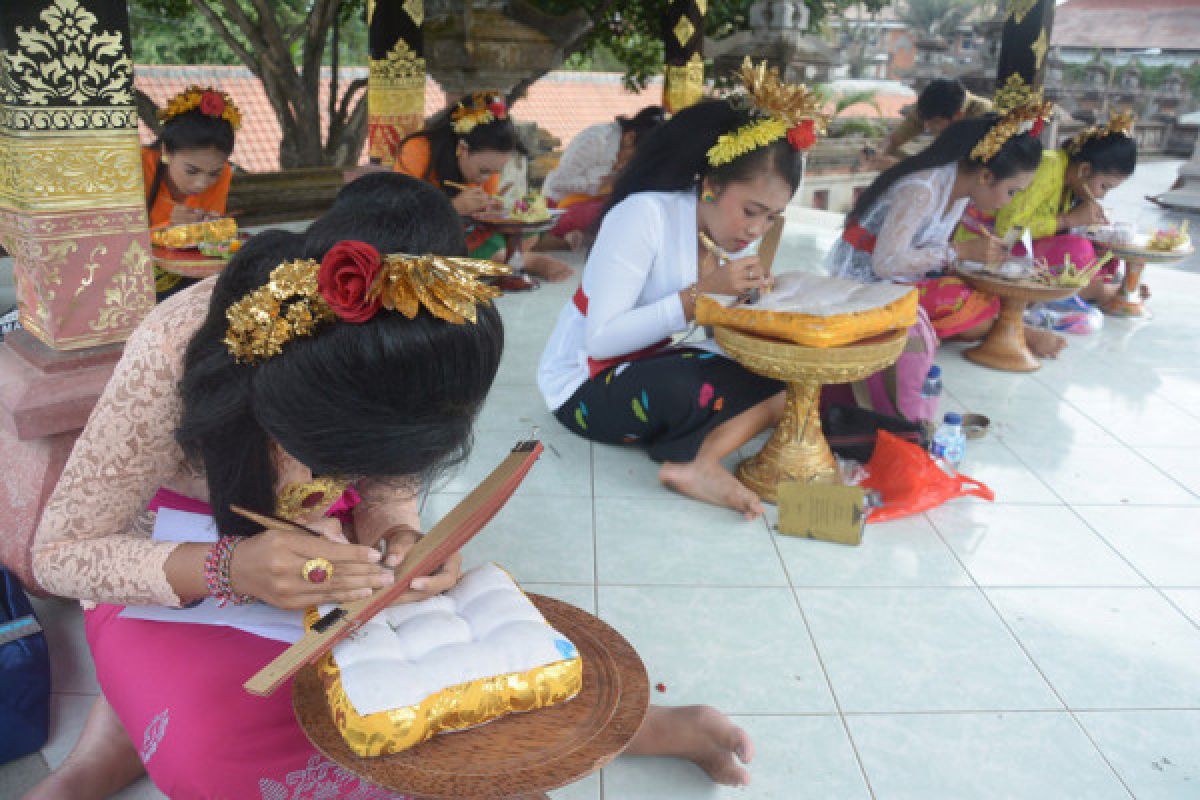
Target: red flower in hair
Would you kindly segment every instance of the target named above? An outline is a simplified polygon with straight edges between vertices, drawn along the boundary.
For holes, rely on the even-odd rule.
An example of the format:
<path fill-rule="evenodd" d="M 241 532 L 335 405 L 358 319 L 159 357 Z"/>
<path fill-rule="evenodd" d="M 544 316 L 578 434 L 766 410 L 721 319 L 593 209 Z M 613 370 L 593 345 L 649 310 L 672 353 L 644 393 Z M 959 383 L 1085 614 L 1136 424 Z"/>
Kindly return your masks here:
<path fill-rule="evenodd" d="M 200 100 L 199 109 L 203 114 L 214 117 L 220 117 L 224 112 L 226 108 L 226 103 L 223 97 L 218 93 L 214 91 L 205 91 Z"/>
<path fill-rule="evenodd" d="M 501 120 L 505 119 L 507 115 L 507 106 L 501 99 L 495 99 L 487 105 L 487 109 L 496 119 Z"/>
<path fill-rule="evenodd" d="M 1039 117 L 1034 120 L 1030 133 L 1031 136 L 1036 137 L 1040 136 L 1044 127 L 1044 120 Z"/>
<path fill-rule="evenodd" d="M 358 241 L 343 241 L 338 243 L 327 252 L 321 262 L 317 277 L 318 291 L 339 318 L 348 322 L 360 323 L 368 320 L 376 314 L 382 305 L 379 297 L 370 298 L 370 291 L 382 268 L 382 260 L 378 251 L 368 244 Z"/>
<path fill-rule="evenodd" d="M 810 119 L 805 119 L 798 124 L 790 128 L 787 133 L 787 139 L 790 145 L 796 150 L 803 151 L 809 149 L 816 143 L 817 139 L 814 120 Z"/>

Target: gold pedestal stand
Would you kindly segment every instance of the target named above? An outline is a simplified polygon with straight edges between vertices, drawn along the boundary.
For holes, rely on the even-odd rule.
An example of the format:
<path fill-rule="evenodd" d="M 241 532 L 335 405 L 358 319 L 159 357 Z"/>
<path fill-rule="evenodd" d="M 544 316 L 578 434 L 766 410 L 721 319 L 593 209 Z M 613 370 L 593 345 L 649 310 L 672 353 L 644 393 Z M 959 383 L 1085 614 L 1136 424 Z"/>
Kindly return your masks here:
<path fill-rule="evenodd" d="M 818 404 L 821 387 L 826 384 L 845 383 L 861 380 L 894 363 L 903 350 L 907 340 L 907 331 L 901 330 L 848 346 L 829 348 L 814 348 L 754 336 L 718 326 L 714 328 L 716 340 L 730 357 L 752 372 L 787 383 L 784 417 L 762 450 L 739 465 L 736 473 L 739 480 L 766 502 L 776 502 L 778 483 L 787 480 L 837 482 L 837 466 L 821 428 Z"/>
<path fill-rule="evenodd" d="M 1040 369 L 1042 363 L 1031 351 L 1026 343 L 1024 316 L 1025 309 L 1031 303 L 1049 302 L 1066 298 L 1078 293 L 1078 287 L 1043 286 L 1022 282 L 1017 282 L 970 273 L 961 272 L 957 275 L 973 289 L 998 297 L 1002 305 L 998 318 L 981 343 L 962 353 L 970 361 L 996 370 L 1018 372 L 1031 372 Z"/>

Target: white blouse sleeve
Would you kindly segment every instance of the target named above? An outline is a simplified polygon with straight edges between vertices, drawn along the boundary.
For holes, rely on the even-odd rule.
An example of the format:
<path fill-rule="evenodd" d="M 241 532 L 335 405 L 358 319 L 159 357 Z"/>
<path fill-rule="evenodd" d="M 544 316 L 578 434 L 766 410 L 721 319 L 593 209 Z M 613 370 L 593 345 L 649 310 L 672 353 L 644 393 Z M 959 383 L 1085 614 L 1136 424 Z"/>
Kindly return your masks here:
<path fill-rule="evenodd" d="M 934 207 L 940 197 L 933 187 L 923 182 L 897 184 L 887 216 L 877 237 L 872 260 L 873 270 L 879 278 L 895 280 L 918 279 L 929 273 L 941 270 L 954 260 L 955 252 L 948 242 L 920 244 L 919 239 L 924 229 L 941 213 L 941 209 Z"/>
<path fill-rule="evenodd" d="M 614 207 L 605 217 L 589 257 L 584 282 L 584 290 L 588 298 L 588 310 L 586 316 L 586 349 L 589 357 L 597 359 L 613 358 L 645 348 L 684 329 L 686 321 L 682 302 L 676 291 L 646 305 L 637 305 L 653 267 L 665 258 L 664 247 L 668 232 L 666 216 L 661 206 L 645 196 L 634 195 Z"/>
<path fill-rule="evenodd" d="M 613 122 L 588 127 L 575 136 L 567 147 L 558 165 L 546 179 L 546 193 L 557 201 L 572 193 L 598 195 L 600 182 L 612 172 L 619 144 L 619 129 Z"/>

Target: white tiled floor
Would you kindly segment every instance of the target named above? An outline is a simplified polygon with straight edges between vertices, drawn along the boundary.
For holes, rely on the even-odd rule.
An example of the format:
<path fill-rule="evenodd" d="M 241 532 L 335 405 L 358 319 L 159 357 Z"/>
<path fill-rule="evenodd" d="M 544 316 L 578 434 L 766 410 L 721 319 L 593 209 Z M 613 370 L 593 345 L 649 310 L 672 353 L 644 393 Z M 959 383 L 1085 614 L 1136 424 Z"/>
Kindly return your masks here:
<path fill-rule="evenodd" d="M 564 431 L 543 408 L 533 380 L 542 343 L 574 283 L 501 300 L 508 344 L 497 386 L 481 416 L 474 454 L 459 474 L 439 483 L 426 506 L 426 521 L 437 519 L 532 426 L 550 446 L 514 500 L 467 550 L 468 563 L 497 559 L 535 590 L 596 611 L 633 642 L 647 664 L 656 703 L 711 703 L 733 714 L 757 741 L 752 786 L 746 791 L 717 790 L 692 766 L 655 759 L 620 759 L 601 774 L 554 794 L 559 800 L 724 797 L 843 800 L 853 798 L 1200 798 L 1200 416 L 1200 274 L 1151 266 L 1153 321 L 1107 320 L 1102 334 L 1073 341 L 1060 359 L 1027 376 L 990 372 L 965 362 L 956 346 L 945 347 L 946 405 L 986 413 L 994 423 L 989 439 L 971 444 L 964 469 L 992 485 L 997 503 L 961 499 L 919 517 L 871 527 L 859 549 L 778 536 L 769 519 L 747 524 L 728 512 L 682 500 L 657 485 L 654 465 L 637 451 L 587 444 Z M 38 603 L 54 651 L 54 738 L 40 755 L 0 769 L 0 797 L 14 797 L 70 749 L 95 689 L 77 610 L 66 602 Z M 145 781 L 122 796 L 158 797 Z"/>

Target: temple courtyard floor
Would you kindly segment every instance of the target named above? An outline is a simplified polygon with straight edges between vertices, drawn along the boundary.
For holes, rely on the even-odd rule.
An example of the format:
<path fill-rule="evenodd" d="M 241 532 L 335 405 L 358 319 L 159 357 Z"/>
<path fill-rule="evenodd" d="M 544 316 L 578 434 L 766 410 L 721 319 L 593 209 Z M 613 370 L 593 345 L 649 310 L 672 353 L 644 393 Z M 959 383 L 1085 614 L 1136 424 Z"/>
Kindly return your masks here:
<path fill-rule="evenodd" d="M 715 788 L 691 764 L 625 757 L 580 783 L 551 793 L 556 800 L 667 800 L 671 798 L 1030 798 L 1200 798 L 1200 271 L 1187 263 L 1178 268 L 1148 267 L 1152 320 L 1107 319 L 1099 335 L 1072 338 L 1062 357 L 1027 376 L 990 371 L 965 361 L 958 346 L 946 346 L 939 358 L 947 385 L 942 409 L 981 412 L 993 420 L 988 438 L 970 443 L 963 470 L 994 488 L 996 503 L 959 499 L 921 516 L 870 527 L 860 548 L 783 537 L 774 531 L 775 513 L 755 522 L 678 497 L 657 484 L 655 465 L 638 451 L 590 444 L 567 433 L 545 409 L 535 386 L 535 368 L 545 339 L 575 282 L 501 299 L 508 343 L 496 386 L 480 418 L 474 453 L 463 468 L 434 487 L 423 508 L 427 526 L 437 520 L 534 426 L 548 449 L 506 509 L 467 549 L 467 563 L 496 560 L 529 588 L 597 613 L 632 641 L 647 665 L 655 704 L 712 704 L 734 716 L 756 741 L 752 784 L 746 791 Z M 68 754 L 98 690 L 75 603 L 40 599 L 36 604 L 53 652 L 52 738 L 40 753 L 0 768 L 0 797 L 15 797 Z M 780 255 L 780 268 L 819 269 L 820 252 L 837 233 L 834 217 L 796 213 Z M 1115 216 L 1149 226 L 1164 217 L 1141 196 L 1168 188 L 1179 164 L 1149 163 L 1107 205 Z M 145 779 L 120 798 L 162 797 Z"/>

